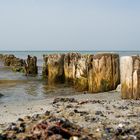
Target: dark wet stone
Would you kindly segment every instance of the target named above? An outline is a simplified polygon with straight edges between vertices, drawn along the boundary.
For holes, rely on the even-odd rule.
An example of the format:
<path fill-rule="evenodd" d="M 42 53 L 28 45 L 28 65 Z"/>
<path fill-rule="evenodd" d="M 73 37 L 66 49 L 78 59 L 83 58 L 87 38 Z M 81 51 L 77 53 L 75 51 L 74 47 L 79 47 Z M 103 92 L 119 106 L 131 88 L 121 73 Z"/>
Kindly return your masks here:
<path fill-rule="evenodd" d="M 0 134 L 0 140 L 6 140 L 6 137 Z"/>
<path fill-rule="evenodd" d="M 7 134 L 0 134 L 0 140 L 16 140 L 16 137 L 13 133 L 9 138 Z"/>
<path fill-rule="evenodd" d="M 67 108 L 72 108 L 74 106 L 70 104 L 65 107 Z"/>
<path fill-rule="evenodd" d="M 91 122 L 95 122 L 99 121 L 99 118 L 98 117 L 94 117 L 90 119 Z"/>
<path fill-rule="evenodd" d="M 116 134 L 117 136 L 122 134 L 123 131 L 122 128 L 117 128 L 115 132 L 115 136 Z"/>
<path fill-rule="evenodd" d="M 84 90 L 83 94 L 87 94 L 86 90 L 85 92 Z"/>
<path fill-rule="evenodd" d="M 7 129 L 8 130 L 13 130 L 17 128 L 15 123 L 11 123 Z"/>
<path fill-rule="evenodd" d="M 96 115 L 104 116 L 102 112 L 100 111 L 96 111 L 95 114 Z"/>
<path fill-rule="evenodd" d="M 85 111 L 79 111 L 76 109 L 74 109 L 74 113 L 79 113 L 81 117 L 82 116 L 90 114 L 89 113 Z"/>
<path fill-rule="evenodd" d="M 46 111 L 45 114 L 47 116 L 51 115 L 50 114 L 50 111 Z"/>
<path fill-rule="evenodd" d="M 118 109 L 126 110 L 130 109 L 126 106 L 122 106 L 118 107 Z"/>
<path fill-rule="evenodd" d="M 38 114 L 36 114 L 31 118 L 36 119 L 40 118 L 40 115 Z"/>
<path fill-rule="evenodd" d="M 53 104 L 60 102 L 76 102 L 78 101 L 74 99 L 76 98 L 55 98 L 53 102 Z"/>
<path fill-rule="evenodd" d="M 139 117 L 138 116 L 137 114 L 130 114 L 126 116 L 129 118 L 135 117 Z"/>
<path fill-rule="evenodd" d="M 20 127 L 26 128 L 24 127 L 26 127 L 26 123 L 22 122 L 24 123 L 20 123 Z"/>
<path fill-rule="evenodd" d="M 1 92 L 0 94 L 0 98 L 4 96 Z"/>
<path fill-rule="evenodd" d="M 69 115 L 70 116 L 74 116 L 75 113 L 74 112 L 70 112 Z"/>
<path fill-rule="evenodd" d="M 88 116 L 86 116 L 85 118 L 85 122 L 86 120 L 87 122 L 91 120 L 92 119 Z"/>
<path fill-rule="evenodd" d="M 18 127 L 16 125 L 12 125 L 10 128 L 10 130 L 18 131 Z"/>
<path fill-rule="evenodd" d="M 52 126 L 49 128 L 48 129 L 49 134 L 47 135 L 58 134 L 62 136 L 67 139 L 68 139 L 72 136 L 70 134 L 59 127 L 57 126 Z"/>
<path fill-rule="evenodd" d="M 76 109 L 75 108 L 74 113 L 78 113 L 80 112 Z"/>
<path fill-rule="evenodd" d="M 105 129 L 106 134 L 107 133 L 111 133 L 112 132 L 112 128 L 108 127 L 106 128 Z"/>
<path fill-rule="evenodd" d="M 23 122 L 25 120 L 21 118 L 18 118 L 18 122 L 19 121 Z"/>
<path fill-rule="evenodd" d="M 25 116 L 25 119 L 29 119 L 27 120 L 31 119 L 31 116 Z"/>

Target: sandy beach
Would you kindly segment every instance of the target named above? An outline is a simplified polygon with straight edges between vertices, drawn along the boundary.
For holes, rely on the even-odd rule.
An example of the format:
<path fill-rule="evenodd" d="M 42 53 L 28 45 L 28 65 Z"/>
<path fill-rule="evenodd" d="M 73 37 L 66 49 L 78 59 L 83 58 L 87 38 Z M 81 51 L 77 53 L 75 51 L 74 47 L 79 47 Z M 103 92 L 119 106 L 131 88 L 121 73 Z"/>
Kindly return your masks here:
<path fill-rule="evenodd" d="M 140 113 L 140 101 L 134 100 L 122 100 L 120 97 L 120 93 L 116 91 L 110 91 L 112 92 L 108 92 L 97 94 L 92 94 L 86 93 L 85 95 L 82 91 L 80 95 L 73 95 L 64 97 L 59 94 L 59 96 L 51 97 L 48 99 L 44 99 L 35 101 L 23 102 L 23 101 L 16 103 L 17 102 L 4 104 L 0 107 L 1 112 L 0 119 L 0 126 L 1 131 L 8 126 L 12 122 L 19 122 L 15 120 L 17 120 L 20 118 L 24 118 L 27 116 L 34 116 L 38 114 L 42 114 L 42 117 L 46 111 L 48 111 L 52 114 L 55 114 L 56 117 L 62 118 L 62 117 L 66 118 L 75 124 L 86 129 L 88 129 L 88 133 L 90 134 L 96 135 L 99 139 L 102 137 L 107 138 L 112 137 L 113 134 L 117 133 L 117 132 L 119 128 L 123 130 L 124 131 L 127 129 L 135 129 L 134 133 L 128 133 L 121 136 L 121 138 L 127 138 L 136 139 L 140 138 L 138 134 L 137 133 L 137 136 L 135 131 L 139 131 L 140 129 L 140 119 L 139 121 Z M 106 131 L 104 130 L 109 131 L 108 129 L 113 129 L 112 132 L 104 132 Z M 62 88 L 56 91 L 62 93 Z M 73 90 L 67 88 L 66 90 L 67 92 Z M 41 119 L 37 120 L 41 121 Z"/>
<path fill-rule="evenodd" d="M 51 104 L 54 99 L 55 98 L 59 97 L 63 97 L 63 95 L 70 97 L 72 97 L 68 95 L 80 94 L 80 93 L 75 91 L 73 88 L 67 87 L 63 88 L 64 85 L 60 85 L 55 87 L 50 87 L 46 86 L 44 87 L 47 93 L 41 93 L 41 91 L 39 96 L 35 94 L 39 94 L 39 93 L 35 93 L 38 91 L 35 91 L 38 85 L 38 88 L 41 88 L 42 84 L 39 85 L 38 81 L 27 81 L 15 80 L 8 81 L 10 80 L 3 81 L 3 79 L 0 85 L 1 89 L 7 89 L 7 92 L 3 93 L 3 90 L 1 90 L 2 93 L 0 99 L 0 123 L 0 129 L 4 129 L 4 126 L 6 126 L 6 124 L 16 121 L 19 117 L 23 117 L 27 115 L 30 115 L 43 113 L 47 110 L 51 110 L 52 108 Z M 24 93 L 24 87 L 26 87 L 27 93 Z M 36 86 L 35 90 L 34 91 L 34 87 L 32 90 L 32 86 Z M 25 86 L 29 85 L 29 89 Z M 16 93 L 11 93 L 11 92 L 15 92 Z"/>

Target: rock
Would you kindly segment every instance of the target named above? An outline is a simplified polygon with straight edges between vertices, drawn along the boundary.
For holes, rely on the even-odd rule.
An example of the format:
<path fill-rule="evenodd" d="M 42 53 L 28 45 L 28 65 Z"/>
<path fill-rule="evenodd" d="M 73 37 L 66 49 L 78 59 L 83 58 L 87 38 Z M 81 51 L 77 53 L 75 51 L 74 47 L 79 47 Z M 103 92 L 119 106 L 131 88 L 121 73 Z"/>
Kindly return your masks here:
<path fill-rule="evenodd" d="M 28 55 L 27 62 L 27 64 L 25 64 L 25 70 L 27 75 L 34 75 L 38 74 L 37 60 L 37 57 L 36 56 L 30 57 L 32 56 Z"/>
<path fill-rule="evenodd" d="M 4 95 L 0 93 L 0 98 L 4 96 Z"/>
<path fill-rule="evenodd" d="M 124 127 L 123 126 L 123 124 L 121 123 L 117 126 L 120 128 Z"/>
<path fill-rule="evenodd" d="M 6 138 L 6 136 L 5 135 L 1 135 L 0 133 L 0 140 L 5 140 Z"/>
<path fill-rule="evenodd" d="M 51 115 L 50 114 L 50 111 L 46 111 L 45 114 L 47 116 Z"/>
<path fill-rule="evenodd" d="M 76 136 L 74 136 L 69 139 L 71 140 L 78 140 L 80 139 Z"/>
<path fill-rule="evenodd" d="M 60 83 L 64 83 L 64 78 L 65 80 L 64 73 L 64 54 L 51 54 L 44 57 L 46 68 L 45 65 L 43 71 L 43 75 L 46 75 L 44 76 L 48 75 L 48 83 L 51 84 Z"/>
<path fill-rule="evenodd" d="M 48 138 L 48 140 L 63 140 L 62 136 L 58 134 L 54 135 L 53 135 Z"/>
<path fill-rule="evenodd" d="M 53 102 L 53 104 L 55 104 L 59 102 L 66 102 L 73 103 L 77 103 L 77 100 L 74 98 L 55 98 Z"/>
<path fill-rule="evenodd" d="M 119 60 L 119 56 L 118 54 L 108 53 L 104 53 L 100 54 L 92 55 L 89 57 L 88 68 L 88 84 L 89 92 L 95 93 L 108 91 L 116 89 L 117 86 L 120 82 L 120 75 Z"/>
<path fill-rule="evenodd" d="M 23 122 L 24 120 L 25 119 L 19 118 L 18 117 L 18 121 Z"/>
<path fill-rule="evenodd" d="M 15 123 L 11 123 L 9 127 L 6 129 L 11 130 L 17 131 L 18 129 L 18 128 Z"/>
<path fill-rule="evenodd" d="M 121 62 L 120 60 L 121 64 L 121 95 L 122 99 L 139 99 L 140 97 L 140 56 L 123 56 L 125 57 L 121 57 Z"/>
<path fill-rule="evenodd" d="M 121 84 L 119 84 L 116 89 L 117 92 L 121 92 Z"/>
<path fill-rule="evenodd" d="M 74 113 L 79 113 L 81 117 L 82 116 L 90 114 L 89 113 L 85 111 L 79 111 L 76 109 L 74 109 Z"/>
<path fill-rule="evenodd" d="M 96 115 L 104 116 L 102 112 L 100 111 L 96 111 L 95 114 Z"/>

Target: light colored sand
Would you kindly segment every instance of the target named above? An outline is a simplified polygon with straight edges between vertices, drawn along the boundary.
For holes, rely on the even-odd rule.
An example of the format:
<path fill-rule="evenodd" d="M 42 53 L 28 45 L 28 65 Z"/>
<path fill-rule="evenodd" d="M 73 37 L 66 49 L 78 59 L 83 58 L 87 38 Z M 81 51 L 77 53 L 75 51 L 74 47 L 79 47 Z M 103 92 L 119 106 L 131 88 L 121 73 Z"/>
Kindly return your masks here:
<path fill-rule="evenodd" d="M 5 124 L 16 121 L 19 118 L 21 118 L 28 115 L 38 114 L 39 112 L 39 114 L 51 109 L 51 106 L 49 105 L 51 100 L 50 100 L 44 99 L 46 100 L 35 100 L 27 102 L 21 101 L 17 103 L 15 102 L 5 103 L 1 105 L 0 106 L 0 128 L 3 128 L 3 125 L 7 125 Z"/>
<path fill-rule="evenodd" d="M 82 118 L 83 119 L 81 116 L 81 122 L 78 116 L 78 118 L 74 117 L 71 118 L 69 115 L 71 109 L 67 109 L 67 112 L 65 107 L 72 103 L 60 103 L 60 106 L 56 107 L 53 107 L 52 104 L 54 98 L 59 97 L 66 97 L 66 98 L 70 97 L 77 99 L 78 101 L 93 100 L 101 100 L 99 101 L 105 100 L 104 104 L 97 103 L 93 104 L 93 103 L 84 104 L 78 107 L 79 112 L 80 111 L 86 111 L 90 113 L 89 117 L 93 117 L 96 115 L 94 115 L 96 111 L 102 111 L 108 120 L 110 122 L 115 121 L 113 122 L 119 121 L 118 123 L 126 120 L 131 122 L 131 121 L 127 115 L 131 114 L 140 115 L 140 100 L 138 101 L 122 100 L 120 97 L 120 93 L 118 92 L 112 91 L 114 92 L 110 92 L 95 94 L 84 94 L 82 93 L 78 95 L 65 96 L 61 96 L 49 97 L 49 99 L 31 100 L 29 102 L 27 101 L 14 102 L 6 103 L 0 105 L 0 129 L 4 129 L 3 124 L 5 127 L 7 123 L 13 122 L 17 120 L 18 118 L 30 115 L 43 113 L 48 110 L 54 112 L 58 110 L 62 110 L 61 115 L 64 113 L 65 115 L 68 114 L 68 118 L 74 122 L 77 118 L 77 123 L 79 120 L 79 123 L 85 125 L 89 125 L 90 127 L 90 122 L 85 123 L 85 119 L 83 122 Z M 140 123 L 138 118 L 133 116 L 132 121 L 133 122 L 135 122 Z M 128 109 L 119 109 L 119 107 L 128 107 Z M 119 115 L 123 117 L 116 118 L 116 116 L 120 116 Z M 102 117 L 103 116 L 99 117 L 103 122 Z M 68 90 L 65 91 L 69 92 Z M 74 109 L 73 107 L 72 110 Z"/>
<path fill-rule="evenodd" d="M 27 115 L 31 115 L 39 113 L 42 113 L 46 111 L 47 110 L 51 110 L 52 106 L 51 104 L 55 97 L 49 97 L 49 99 L 37 100 L 24 101 L 21 99 L 20 101 L 16 102 L 7 102 L 0 105 L 0 125 L 11 122 L 16 121 L 19 117 L 23 117 Z M 79 95 L 65 96 L 68 97 L 72 97 L 76 99 L 84 100 L 93 99 L 97 99 L 104 100 L 102 99 L 110 100 L 114 100 L 112 99 L 118 100 L 119 98 L 119 97 L 118 93 L 114 94 L 110 93 L 90 94 L 84 94 L 82 93 Z M 60 97 L 65 97 L 63 96 L 57 96 Z M 68 90 L 67 91 L 68 93 Z"/>

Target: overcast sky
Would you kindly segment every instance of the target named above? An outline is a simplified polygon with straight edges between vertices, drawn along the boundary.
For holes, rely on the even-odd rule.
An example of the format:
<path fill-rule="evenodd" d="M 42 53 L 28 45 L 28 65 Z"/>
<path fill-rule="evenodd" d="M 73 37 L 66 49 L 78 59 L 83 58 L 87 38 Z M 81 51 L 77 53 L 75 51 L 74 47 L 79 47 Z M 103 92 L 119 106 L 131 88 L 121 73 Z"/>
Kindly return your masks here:
<path fill-rule="evenodd" d="M 0 0 L 0 50 L 140 50 L 140 0 Z"/>

